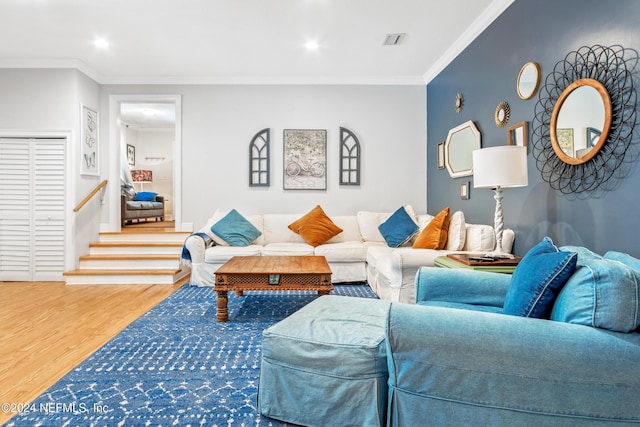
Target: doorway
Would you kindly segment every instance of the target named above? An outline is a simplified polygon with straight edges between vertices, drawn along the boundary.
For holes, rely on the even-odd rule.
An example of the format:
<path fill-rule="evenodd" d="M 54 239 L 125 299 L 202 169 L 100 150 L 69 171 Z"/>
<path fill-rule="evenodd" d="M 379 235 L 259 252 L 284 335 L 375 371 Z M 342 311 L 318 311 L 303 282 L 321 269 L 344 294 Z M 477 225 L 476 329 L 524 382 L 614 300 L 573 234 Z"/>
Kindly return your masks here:
<path fill-rule="evenodd" d="M 111 95 L 110 100 L 110 181 L 117 184 L 109 186 L 109 197 L 110 201 L 108 231 L 120 231 L 120 185 L 124 171 L 142 171 L 134 175 L 146 178 L 133 183 L 135 191 L 153 191 L 165 197 L 165 218 L 173 220 L 175 231 L 183 231 L 181 215 L 181 101 L 180 95 Z"/>

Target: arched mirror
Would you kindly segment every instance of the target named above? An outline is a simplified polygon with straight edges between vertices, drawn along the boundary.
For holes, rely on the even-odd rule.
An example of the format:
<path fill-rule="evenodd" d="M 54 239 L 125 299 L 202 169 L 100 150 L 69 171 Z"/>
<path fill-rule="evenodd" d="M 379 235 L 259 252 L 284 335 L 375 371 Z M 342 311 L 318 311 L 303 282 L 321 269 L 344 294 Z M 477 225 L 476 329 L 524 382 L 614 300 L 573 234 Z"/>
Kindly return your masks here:
<path fill-rule="evenodd" d="M 446 162 L 446 168 L 452 178 L 473 175 L 473 169 L 472 152 L 477 149 L 481 149 L 480 133 L 472 121 L 467 121 L 449 131 L 445 144 Z"/>
<path fill-rule="evenodd" d="M 550 135 L 553 148 L 560 159 L 569 164 L 579 164 L 584 163 L 594 157 L 604 144 L 608 135 L 611 124 L 611 101 L 607 89 L 600 82 L 585 77 L 574 82 L 561 93 L 552 112 L 550 128 Z"/>
<path fill-rule="evenodd" d="M 539 64 L 532 62 L 527 62 L 521 69 L 518 75 L 517 80 L 516 87 L 518 95 L 521 99 L 529 99 L 534 96 L 538 88 L 540 81 L 540 69 Z"/>

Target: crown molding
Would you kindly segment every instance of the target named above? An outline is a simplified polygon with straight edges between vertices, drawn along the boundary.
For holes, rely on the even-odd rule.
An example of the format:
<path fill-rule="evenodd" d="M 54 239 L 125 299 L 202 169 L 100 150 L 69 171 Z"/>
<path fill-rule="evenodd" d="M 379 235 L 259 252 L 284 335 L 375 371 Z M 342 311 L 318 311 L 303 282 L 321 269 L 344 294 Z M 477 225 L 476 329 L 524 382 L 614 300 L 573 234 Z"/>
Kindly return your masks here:
<path fill-rule="evenodd" d="M 100 84 L 143 84 L 166 85 L 419 85 L 424 86 L 423 76 L 364 76 L 360 77 L 348 76 L 234 76 L 219 77 L 215 76 L 124 76 L 104 77 Z"/>
<path fill-rule="evenodd" d="M 494 0 L 489 6 L 461 35 L 439 60 L 435 62 L 423 76 L 423 83 L 427 84 L 432 80 L 445 68 L 494 21 L 516 0 Z"/>
<path fill-rule="evenodd" d="M 85 74 L 99 84 L 106 85 L 420 85 L 424 85 L 423 77 L 418 75 L 414 76 L 363 76 L 359 77 L 353 76 L 228 76 L 224 77 L 212 76 L 106 76 L 99 73 L 83 62 L 76 59 L 0 59 L 0 69 L 75 69 Z"/>
<path fill-rule="evenodd" d="M 77 59 L 64 58 L 56 59 L 22 59 L 16 58 L 14 59 L 0 59 L 0 69 L 74 69 L 80 71 L 100 84 L 103 79 L 103 76 L 85 63 Z"/>

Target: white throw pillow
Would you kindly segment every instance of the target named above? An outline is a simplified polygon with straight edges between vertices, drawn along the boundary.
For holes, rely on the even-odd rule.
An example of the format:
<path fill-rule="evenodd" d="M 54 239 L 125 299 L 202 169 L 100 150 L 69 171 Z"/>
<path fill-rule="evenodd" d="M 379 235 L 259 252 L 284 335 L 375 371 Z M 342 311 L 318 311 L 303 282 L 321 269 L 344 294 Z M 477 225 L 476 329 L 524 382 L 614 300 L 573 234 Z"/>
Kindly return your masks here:
<path fill-rule="evenodd" d="M 361 235 L 365 242 L 376 242 L 387 243 L 378 229 L 378 227 L 390 217 L 394 212 L 386 212 L 382 213 L 378 212 L 358 211 L 356 216 Z M 404 205 L 405 209 L 408 215 L 417 223 L 416 215 L 411 205 Z"/>
<path fill-rule="evenodd" d="M 468 251 L 480 252 L 481 251 L 491 251 L 495 249 L 496 243 L 494 228 L 488 225 L 472 224 L 467 224 L 466 229 L 466 241 L 463 250 Z"/>
<path fill-rule="evenodd" d="M 200 231 L 205 233 L 214 241 L 216 245 L 223 246 L 230 246 L 227 242 L 211 231 L 211 227 L 227 215 L 230 211 L 225 211 L 217 208 L 212 216 Z M 257 228 L 262 233 L 253 244 L 262 245 L 264 244 L 263 220 L 262 215 L 248 215 L 244 217 Z"/>
<path fill-rule="evenodd" d="M 450 217 L 450 222 L 447 243 L 445 249 L 452 251 L 459 251 L 463 249 L 465 243 L 466 237 L 466 228 L 465 219 L 464 215 L 462 211 L 457 211 Z"/>
<path fill-rule="evenodd" d="M 224 211 L 217 209 L 212 216 L 207 222 L 205 226 L 202 230 L 205 233 L 218 245 L 223 246 L 228 246 L 230 245 L 214 233 L 212 232 L 211 227 L 227 215 L 229 211 Z"/>
<path fill-rule="evenodd" d="M 385 242 L 383 237 L 377 227 L 388 218 L 392 213 L 383 213 L 363 211 L 359 211 L 356 215 L 360 232 L 364 241 L 369 242 Z"/>

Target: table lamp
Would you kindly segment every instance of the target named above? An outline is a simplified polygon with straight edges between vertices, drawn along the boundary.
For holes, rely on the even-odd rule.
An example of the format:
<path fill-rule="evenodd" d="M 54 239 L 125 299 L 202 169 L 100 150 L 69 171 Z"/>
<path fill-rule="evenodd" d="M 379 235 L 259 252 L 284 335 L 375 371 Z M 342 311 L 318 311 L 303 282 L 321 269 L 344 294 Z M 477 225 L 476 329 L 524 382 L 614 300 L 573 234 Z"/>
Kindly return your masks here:
<path fill-rule="evenodd" d="M 496 207 L 494 219 L 494 227 L 496 239 L 496 247 L 494 251 L 485 255 L 494 258 L 513 258 L 513 254 L 505 253 L 502 247 L 503 224 L 502 195 L 502 188 L 528 186 L 527 151 L 527 146 L 506 145 L 481 149 L 473 151 L 473 164 L 474 188 L 494 188 L 494 198 L 496 202 Z"/>

